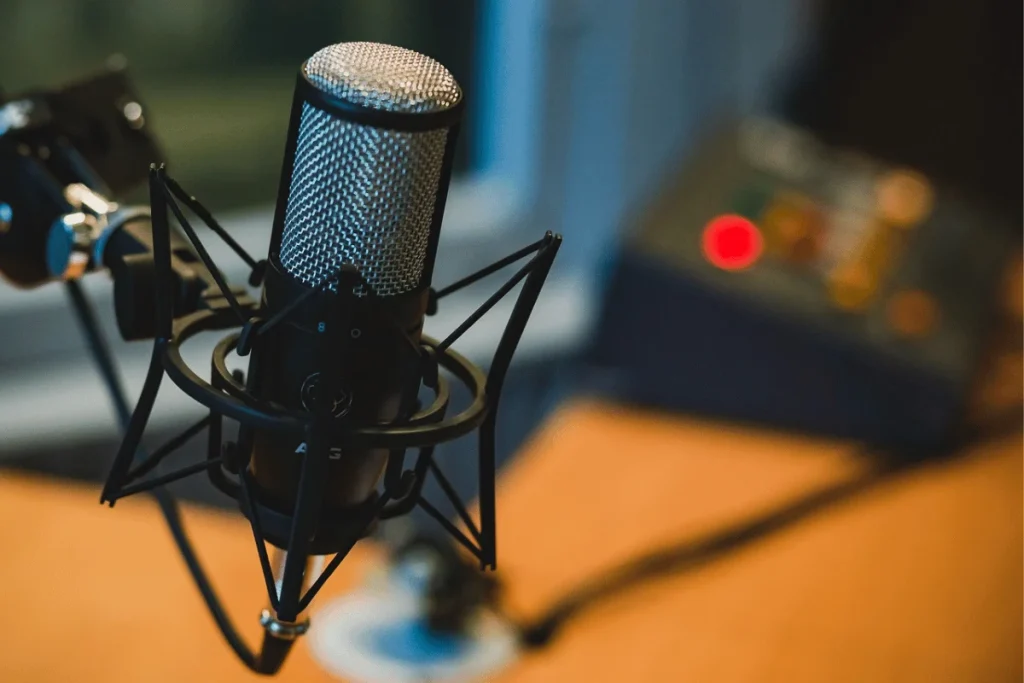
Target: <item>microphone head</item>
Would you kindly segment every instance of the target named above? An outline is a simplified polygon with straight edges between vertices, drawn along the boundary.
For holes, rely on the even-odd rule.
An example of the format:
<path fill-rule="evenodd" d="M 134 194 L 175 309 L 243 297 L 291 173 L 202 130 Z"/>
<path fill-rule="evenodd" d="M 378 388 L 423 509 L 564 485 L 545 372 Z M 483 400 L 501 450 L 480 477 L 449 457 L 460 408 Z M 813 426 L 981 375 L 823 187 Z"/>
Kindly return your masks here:
<path fill-rule="evenodd" d="M 275 226 L 280 264 L 287 273 L 308 286 L 320 286 L 345 264 L 353 264 L 379 296 L 390 297 L 419 288 L 428 277 L 447 189 L 454 129 L 461 111 L 462 91 L 450 72 L 436 60 L 407 49 L 375 43 L 341 43 L 321 49 L 301 67 L 296 105 L 289 147 L 295 150 L 285 164 L 284 211 Z"/>
<path fill-rule="evenodd" d="M 457 104 L 462 96 L 460 87 L 451 74 L 443 65 L 429 57 L 408 49 L 384 44 L 365 42 L 352 42 L 332 45 L 319 50 L 302 67 L 303 74 L 321 90 L 343 100 L 365 107 L 392 112 L 409 113 L 428 113 L 446 110 Z"/>

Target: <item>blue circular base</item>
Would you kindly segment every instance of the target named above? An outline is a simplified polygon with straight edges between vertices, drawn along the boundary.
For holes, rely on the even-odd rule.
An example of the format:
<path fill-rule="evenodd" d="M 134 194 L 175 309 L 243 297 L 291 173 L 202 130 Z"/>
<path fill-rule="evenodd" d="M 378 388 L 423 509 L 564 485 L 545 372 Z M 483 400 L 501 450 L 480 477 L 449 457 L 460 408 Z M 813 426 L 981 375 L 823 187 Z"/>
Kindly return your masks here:
<path fill-rule="evenodd" d="M 413 665 L 436 665 L 456 660 L 465 655 L 469 648 L 466 638 L 457 635 L 441 634 L 430 630 L 424 620 L 404 620 L 399 622 L 372 629 L 366 635 L 367 647 L 387 659 Z"/>

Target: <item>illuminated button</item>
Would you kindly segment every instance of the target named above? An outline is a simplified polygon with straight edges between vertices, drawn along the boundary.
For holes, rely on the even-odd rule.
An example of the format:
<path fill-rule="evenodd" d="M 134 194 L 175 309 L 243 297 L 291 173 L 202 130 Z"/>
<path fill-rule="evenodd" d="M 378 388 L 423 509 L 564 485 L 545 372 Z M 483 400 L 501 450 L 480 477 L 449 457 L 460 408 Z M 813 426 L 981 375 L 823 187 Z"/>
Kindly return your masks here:
<path fill-rule="evenodd" d="M 925 220 L 931 212 L 934 199 L 933 189 L 927 179 L 919 173 L 903 170 L 897 170 L 884 175 L 879 181 L 876 188 L 876 210 L 880 219 L 893 226 L 904 228 L 910 228 Z"/>
<path fill-rule="evenodd" d="M 895 259 L 897 250 L 897 229 L 878 222 L 869 222 L 863 229 L 856 244 L 846 253 L 842 255 L 840 260 L 828 273 L 828 289 L 833 300 L 840 307 L 853 310 L 863 310 L 873 301 L 882 281 Z"/>
<path fill-rule="evenodd" d="M 769 251 L 776 253 L 789 262 L 803 264 L 814 260 L 820 254 L 824 230 L 822 214 L 809 198 L 793 193 L 783 193 L 775 200 L 765 213 L 761 221 Z"/>
<path fill-rule="evenodd" d="M 747 268 L 757 261 L 763 250 L 763 239 L 757 227 L 749 220 L 741 216 L 731 214 L 717 217 L 707 224 L 703 232 L 702 247 L 705 256 L 710 263 L 724 270 L 739 270 Z"/>
<path fill-rule="evenodd" d="M 889 324 L 896 333 L 903 337 L 912 338 L 918 338 L 923 337 L 934 331 L 937 326 L 939 317 L 938 308 L 933 298 L 923 291 L 917 290 L 907 290 L 896 293 L 889 301 L 886 310 Z"/>
<path fill-rule="evenodd" d="M 876 289 L 876 282 L 870 271 L 859 264 L 849 264 L 836 269 L 830 273 L 827 283 L 830 296 L 838 307 L 852 311 L 864 310 L 870 303 Z"/>

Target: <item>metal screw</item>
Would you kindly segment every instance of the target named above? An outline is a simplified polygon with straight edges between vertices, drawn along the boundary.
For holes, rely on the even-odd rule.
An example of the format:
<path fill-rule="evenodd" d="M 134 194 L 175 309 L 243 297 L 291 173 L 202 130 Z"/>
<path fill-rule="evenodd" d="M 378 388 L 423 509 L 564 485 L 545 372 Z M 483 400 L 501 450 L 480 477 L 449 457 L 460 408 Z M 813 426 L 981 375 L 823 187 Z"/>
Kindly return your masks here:
<path fill-rule="evenodd" d="M 0 233 L 5 233 L 9 230 L 13 216 L 13 211 L 10 205 L 0 201 Z"/>

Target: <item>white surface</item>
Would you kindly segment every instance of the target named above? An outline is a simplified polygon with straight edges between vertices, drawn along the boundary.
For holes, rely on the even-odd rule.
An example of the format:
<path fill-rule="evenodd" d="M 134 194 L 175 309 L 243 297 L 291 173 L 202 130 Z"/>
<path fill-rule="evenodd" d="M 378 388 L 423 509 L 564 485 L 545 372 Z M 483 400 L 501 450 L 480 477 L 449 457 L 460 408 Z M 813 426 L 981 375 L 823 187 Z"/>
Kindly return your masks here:
<path fill-rule="evenodd" d="M 312 624 L 307 636 L 310 652 L 319 665 L 334 676 L 361 683 L 423 683 L 427 681 L 462 683 L 485 680 L 488 675 L 509 665 L 518 655 L 517 641 L 512 627 L 492 614 L 482 615 L 472 637 L 464 641 L 466 651 L 457 659 L 419 665 L 393 660 L 367 646 L 368 635 L 377 629 L 416 619 L 420 614 L 415 598 L 397 591 L 383 592 L 364 589 L 341 598 L 331 603 L 312 617 Z"/>

